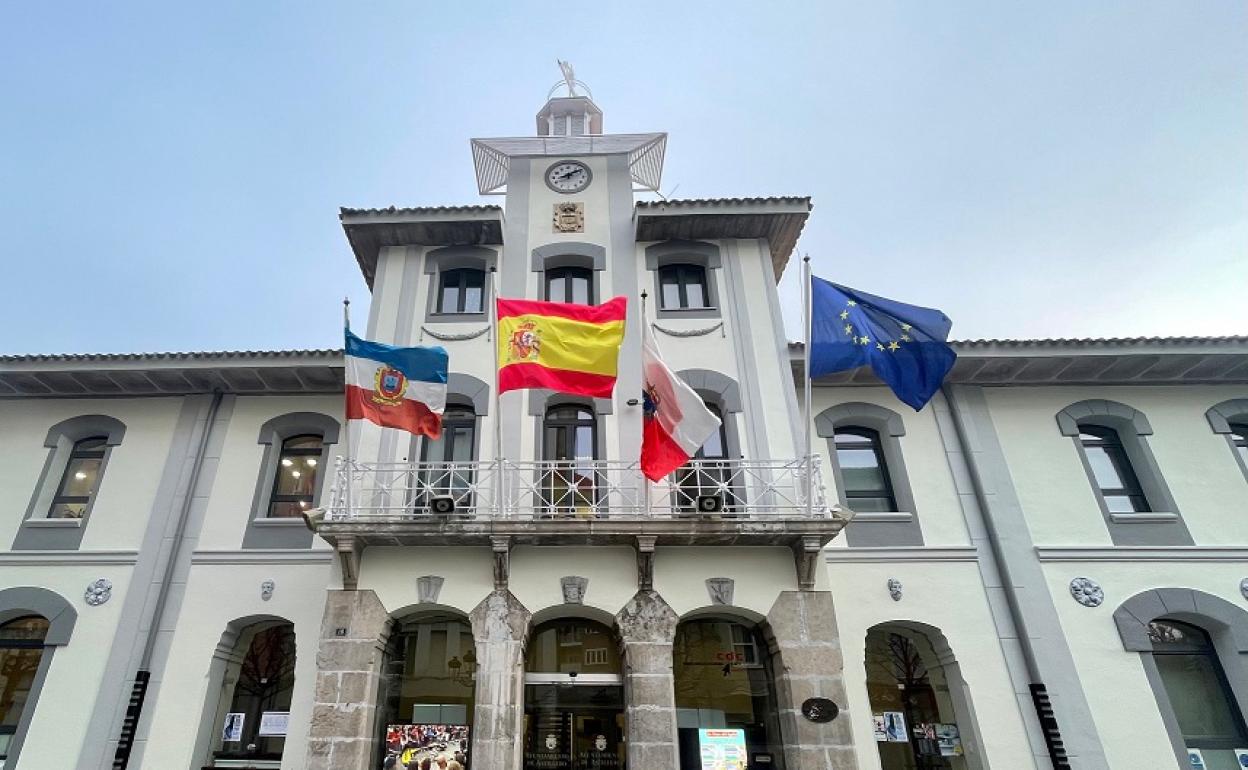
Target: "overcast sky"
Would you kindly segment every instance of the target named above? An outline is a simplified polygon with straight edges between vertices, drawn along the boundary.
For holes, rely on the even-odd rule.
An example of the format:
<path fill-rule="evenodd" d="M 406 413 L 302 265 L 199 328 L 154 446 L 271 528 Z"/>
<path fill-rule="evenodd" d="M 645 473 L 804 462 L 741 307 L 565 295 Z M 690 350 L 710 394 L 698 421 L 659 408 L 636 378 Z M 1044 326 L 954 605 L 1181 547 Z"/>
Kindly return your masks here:
<path fill-rule="evenodd" d="M 362 324 L 369 296 L 337 220 L 337 207 L 502 203 L 476 194 L 468 138 L 529 134 L 562 58 L 570 59 L 604 111 L 607 132 L 670 131 L 663 191 L 676 197 L 811 195 L 816 206 L 799 245 L 823 277 L 896 299 L 939 307 L 954 319 L 955 338 L 1248 334 L 1248 4 L 1238 0 L 1187 2 L 719 2 L 522 3 L 5 3 L 0 30 L 0 206 L 4 213 L 0 352 L 100 352 L 338 347 L 340 299 L 349 294 Z M 797 259 L 780 286 L 789 306 L 797 306 Z"/>

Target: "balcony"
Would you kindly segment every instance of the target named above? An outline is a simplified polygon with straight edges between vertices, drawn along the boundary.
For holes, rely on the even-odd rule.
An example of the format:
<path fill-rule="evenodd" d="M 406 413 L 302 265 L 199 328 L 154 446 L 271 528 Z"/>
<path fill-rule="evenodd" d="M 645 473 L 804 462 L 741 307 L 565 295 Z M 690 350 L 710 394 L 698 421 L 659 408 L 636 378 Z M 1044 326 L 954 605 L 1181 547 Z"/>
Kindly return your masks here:
<path fill-rule="evenodd" d="M 610 461 L 494 461 L 438 463 L 364 463 L 339 460 L 324 517 L 316 531 L 341 551 L 357 552 L 370 545 L 511 545 L 726 545 L 785 545 L 801 550 L 820 549 L 841 530 L 852 514 L 827 504 L 817 460 L 808 466 L 814 474 L 812 497 L 807 499 L 807 461 L 694 460 L 660 482 L 647 482 L 637 463 Z"/>

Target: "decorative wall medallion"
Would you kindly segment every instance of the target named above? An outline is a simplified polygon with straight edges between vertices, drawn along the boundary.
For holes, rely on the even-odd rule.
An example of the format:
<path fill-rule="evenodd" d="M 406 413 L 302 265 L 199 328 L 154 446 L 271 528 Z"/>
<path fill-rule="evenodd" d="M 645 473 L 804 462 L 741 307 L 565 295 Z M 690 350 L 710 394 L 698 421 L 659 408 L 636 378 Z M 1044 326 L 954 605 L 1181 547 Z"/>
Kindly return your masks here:
<path fill-rule="evenodd" d="M 826 723 L 835 719 L 839 713 L 839 707 L 830 699 L 819 697 L 806 699 L 802 704 L 801 710 L 804 717 L 808 720 L 815 723 Z"/>
<path fill-rule="evenodd" d="M 1082 605 L 1088 607 L 1098 607 L 1104 600 L 1104 590 L 1093 580 L 1086 577 L 1076 577 L 1070 581 L 1070 591 L 1073 598 Z"/>
<path fill-rule="evenodd" d="M 1239 587 L 1242 595 L 1248 600 L 1248 578 L 1245 578 L 1240 581 Z"/>
<path fill-rule="evenodd" d="M 111 597 L 111 593 L 112 585 L 111 581 L 105 578 L 99 578 L 88 585 L 84 595 L 86 603 L 91 606 L 98 606 L 108 601 Z"/>
<path fill-rule="evenodd" d="M 733 579 L 721 577 L 713 577 L 705 581 L 709 596 L 712 604 L 721 605 L 733 605 L 735 583 Z"/>
<path fill-rule="evenodd" d="M 577 576 L 566 576 L 561 578 L 561 586 L 563 598 L 566 604 L 582 604 L 587 588 L 588 582 L 588 578 Z"/>
<path fill-rule="evenodd" d="M 889 578 L 887 582 L 887 587 L 891 597 L 895 601 L 901 601 L 903 594 L 903 587 L 901 581 L 896 578 Z"/>
<path fill-rule="evenodd" d="M 584 233 L 584 204 L 577 202 L 560 202 L 553 205 L 553 233 Z"/>
<path fill-rule="evenodd" d="M 441 588 L 444 582 L 444 577 L 435 575 L 426 575 L 418 578 L 417 583 L 418 601 L 421 603 L 437 603 Z"/>
<path fill-rule="evenodd" d="M 275 588 L 275 581 L 271 579 L 262 581 L 260 588 L 261 599 L 267 601 L 272 598 Z"/>

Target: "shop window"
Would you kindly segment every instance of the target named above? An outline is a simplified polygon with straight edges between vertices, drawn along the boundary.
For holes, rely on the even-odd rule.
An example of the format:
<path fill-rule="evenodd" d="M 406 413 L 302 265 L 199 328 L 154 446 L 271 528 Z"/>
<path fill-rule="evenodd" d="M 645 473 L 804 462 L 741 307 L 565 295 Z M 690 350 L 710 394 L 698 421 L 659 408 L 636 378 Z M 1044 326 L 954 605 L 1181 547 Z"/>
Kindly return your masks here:
<path fill-rule="evenodd" d="M 570 266 L 552 268 L 545 270 L 545 298 L 549 301 L 588 305 L 594 304 L 594 273 L 591 269 Z"/>
<path fill-rule="evenodd" d="M 76 441 L 72 446 L 67 463 L 48 514 L 48 518 L 83 519 L 88 510 L 101 478 L 104 460 L 107 449 L 107 437 L 95 436 Z"/>
<path fill-rule="evenodd" d="M 306 434 L 289 437 L 282 441 L 269 504 L 268 516 L 272 518 L 296 518 L 314 505 L 324 452 L 323 436 Z"/>
<path fill-rule="evenodd" d="M 592 407 L 576 404 L 564 404 L 549 407 L 543 421 L 543 468 L 540 486 L 543 504 L 553 512 L 568 514 L 592 514 L 596 509 L 600 488 L 597 420 Z"/>
<path fill-rule="evenodd" d="M 678 626 L 673 647 L 673 668 L 678 730 L 680 770 L 700 770 L 703 766 L 700 759 L 701 730 L 740 730 L 739 737 L 745 742 L 748 767 L 768 767 L 783 770 L 784 761 L 773 678 L 765 644 L 757 627 L 726 619 L 699 619 L 684 621 Z"/>
<path fill-rule="evenodd" d="M 12 744 L 33 689 L 44 652 L 44 641 L 50 625 L 46 619 L 36 616 L 26 616 L 9 621 L 0 627 L 0 768 L 9 758 Z"/>
<path fill-rule="evenodd" d="M 659 269 L 660 306 L 661 310 L 678 310 L 705 309 L 710 307 L 706 268 L 700 265 L 690 264 L 669 264 Z"/>
<path fill-rule="evenodd" d="M 246 650 L 238 664 L 228 708 L 221 719 L 221 730 L 217 738 L 218 747 L 214 752 L 214 765 L 221 767 L 255 766 L 251 763 L 275 763 L 281 760 L 285 744 L 295 676 L 295 635 L 293 625 L 288 623 L 252 625 L 239 635 L 238 646 Z"/>
<path fill-rule="evenodd" d="M 954 664 L 939 662 L 953 656 L 936 654 L 933 640 L 921 631 L 892 624 L 871 628 L 867 633 L 865 659 L 868 697 L 875 732 L 874 736 L 883 770 L 965 770 L 976 765 L 968 764 L 968 748 L 972 738 L 966 699 L 969 695 Z"/>
<path fill-rule="evenodd" d="M 442 271 L 439 280 L 439 290 L 437 312 L 441 314 L 472 314 L 484 312 L 485 271 L 479 269 L 467 268 L 457 268 Z"/>
<path fill-rule="evenodd" d="M 477 669 L 475 646 L 470 624 L 460 617 L 448 615 L 423 615 L 396 621 L 387 649 L 387 665 L 382 684 L 379 729 L 383 731 L 383 768 L 421 767 L 427 758 L 435 769 L 440 756 L 449 764 L 453 759 L 468 769 Z"/>
<path fill-rule="evenodd" d="M 1148 637 L 1152 645 L 1152 652 L 1164 689 L 1165 696 L 1174 715 L 1186 750 L 1201 752 L 1205 767 L 1211 770 L 1239 767 L 1234 750 L 1248 746 L 1248 732 L 1210 637 L 1203 629 L 1191 624 L 1169 619 L 1158 619 L 1148 624 Z"/>
<path fill-rule="evenodd" d="M 1080 429 L 1079 441 L 1091 471 L 1091 475 L 1097 491 L 1109 512 L 1118 513 L 1149 512 L 1150 508 L 1132 465 L 1117 431 L 1111 428 L 1084 424 Z"/>
<path fill-rule="evenodd" d="M 842 493 L 850 510 L 866 512 L 889 512 L 897 510 L 897 504 L 878 432 L 869 428 L 854 426 L 846 426 L 835 429 L 834 437 L 836 460 L 843 486 Z"/>

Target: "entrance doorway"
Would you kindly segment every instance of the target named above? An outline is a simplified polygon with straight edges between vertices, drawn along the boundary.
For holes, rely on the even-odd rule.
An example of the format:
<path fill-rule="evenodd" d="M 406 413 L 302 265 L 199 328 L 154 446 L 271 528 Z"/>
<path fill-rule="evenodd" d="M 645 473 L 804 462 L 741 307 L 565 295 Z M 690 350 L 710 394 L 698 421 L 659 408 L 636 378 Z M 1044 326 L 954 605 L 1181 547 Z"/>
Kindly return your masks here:
<path fill-rule="evenodd" d="M 618 643 L 612 630 L 603 624 L 581 619 L 561 619 L 538 625 L 529 641 L 525 680 L 525 708 L 523 758 L 523 770 L 622 770 L 625 766 L 625 711 Z"/>

